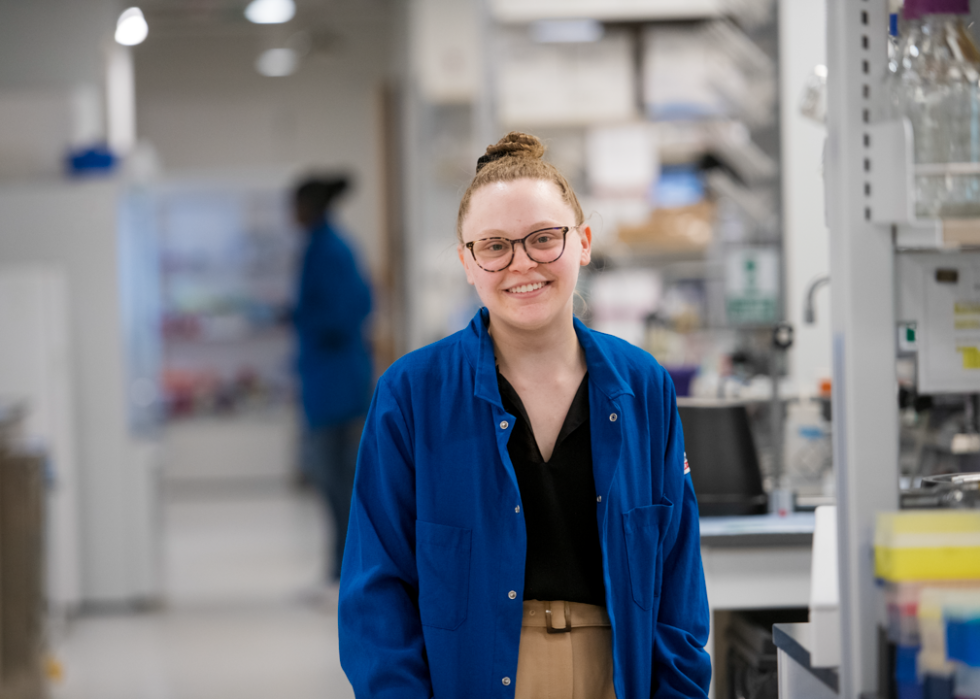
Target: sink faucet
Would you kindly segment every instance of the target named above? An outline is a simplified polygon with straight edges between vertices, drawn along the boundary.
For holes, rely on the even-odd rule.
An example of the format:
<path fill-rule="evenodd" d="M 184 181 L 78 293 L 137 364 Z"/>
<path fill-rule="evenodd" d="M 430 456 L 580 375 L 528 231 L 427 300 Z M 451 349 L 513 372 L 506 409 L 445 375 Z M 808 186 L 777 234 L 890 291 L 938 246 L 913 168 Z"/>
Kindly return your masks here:
<path fill-rule="evenodd" d="M 823 286 L 829 284 L 830 280 L 830 275 L 824 275 L 815 279 L 809 284 L 806 294 L 806 299 L 804 307 L 804 322 L 807 324 L 814 324 L 816 320 L 814 298 L 816 291 Z"/>

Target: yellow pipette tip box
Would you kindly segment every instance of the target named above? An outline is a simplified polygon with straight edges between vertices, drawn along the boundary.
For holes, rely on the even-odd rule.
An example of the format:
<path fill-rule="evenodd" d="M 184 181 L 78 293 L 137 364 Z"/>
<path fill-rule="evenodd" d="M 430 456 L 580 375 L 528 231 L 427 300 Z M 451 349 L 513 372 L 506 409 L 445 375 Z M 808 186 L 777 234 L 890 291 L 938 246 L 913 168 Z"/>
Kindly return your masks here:
<path fill-rule="evenodd" d="M 908 582 L 922 580 L 957 580 L 980 579 L 980 512 L 955 510 L 927 510 L 915 511 L 878 513 L 875 534 L 875 573 L 878 578 L 893 582 Z"/>

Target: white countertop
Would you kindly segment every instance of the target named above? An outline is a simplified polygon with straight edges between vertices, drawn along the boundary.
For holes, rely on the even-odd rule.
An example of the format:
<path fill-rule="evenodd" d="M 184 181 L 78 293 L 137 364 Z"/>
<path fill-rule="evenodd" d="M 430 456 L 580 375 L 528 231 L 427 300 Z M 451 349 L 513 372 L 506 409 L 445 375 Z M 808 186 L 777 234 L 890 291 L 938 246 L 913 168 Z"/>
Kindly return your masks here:
<path fill-rule="evenodd" d="M 700 534 L 703 546 L 810 546 L 815 524 L 815 517 L 813 512 L 802 512 L 783 516 L 766 515 L 717 517 L 700 517 Z"/>

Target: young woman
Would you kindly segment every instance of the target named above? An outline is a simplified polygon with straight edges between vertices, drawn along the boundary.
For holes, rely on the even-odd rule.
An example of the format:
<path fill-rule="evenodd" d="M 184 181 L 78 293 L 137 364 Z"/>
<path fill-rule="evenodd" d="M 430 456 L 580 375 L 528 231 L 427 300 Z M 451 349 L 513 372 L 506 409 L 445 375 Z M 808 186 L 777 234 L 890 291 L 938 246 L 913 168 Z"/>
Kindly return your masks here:
<path fill-rule="evenodd" d="M 573 316 L 573 295 L 580 267 L 590 262 L 591 236 L 575 194 L 563 176 L 542 158 L 545 149 L 535 137 L 513 132 L 487 150 L 460 205 L 457 226 L 459 260 L 484 305 L 466 329 L 400 359 L 379 381 L 362 439 L 341 584 L 339 616 L 341 661 L 358 697 L 465 699 L 497 697 L 524 699 L 621 699 L 706 696 L 711 671 L 707 655 L 708 609 L 700 557 L 697 506 L 687 469 L 673 386 L 667 374 L 650 355 L 614 337 L 591 331 Z"/>

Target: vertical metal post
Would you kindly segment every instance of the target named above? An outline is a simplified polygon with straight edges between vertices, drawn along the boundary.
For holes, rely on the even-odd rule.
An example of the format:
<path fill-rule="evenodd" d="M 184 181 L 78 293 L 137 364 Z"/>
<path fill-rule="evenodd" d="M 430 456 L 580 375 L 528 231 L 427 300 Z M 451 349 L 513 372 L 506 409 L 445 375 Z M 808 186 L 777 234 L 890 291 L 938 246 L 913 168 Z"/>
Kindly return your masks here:
<path fill-rule="evenodd" d="M 425 194 L 426 196 L 421 139 L 424 121 L 424 105 L 419 92 L 413 61 L 416 43 L 420 40 L 416 29 L 419 10 L 417 1 L 395 4 L 397 20 L 403 28 L 400 37 L 398 70 L 401 86 L 401 141 L 404 145 L 400 173 L 403 183 L 403 218 L 405 249 L 404 261 L 405 315 L 402 326 L 405 330 L 403 350 L 414 350 L 426 343 L 419 317 L 422 267 L 420 250 L 424 249 Z"/>
<path fill-rule="evenodd" d="M 771 343 L 770 349 L 769 364 L 771 384 L 770 403 L 770 425 L 772 452 L 772 487 L 775 492 L 780 492 L 787 487 L 783 449 L 783 436 L 782 403 L 780 397 L 780 381 L 782 368 L 783 350 Z M 772 507 L 774 503 L 770 502 L 770 511 L 773 511 Z M 784 504 L 780 502 L 779 508 Z"/>
<path fill-rule="evenodd" d="M 477 98 L 473 106 L 473 136 L 476 154 L 481 154 L 486 146 L 496 142 L 502 135 L 497 127 L 495 115 L 495 81 L 493 52 L 495 41 L 495 26 L 489 0 L 472 0 L 475 5 L 479 46 L 479 56 L 478 71 L 479 77 Z"/>
<path fill-rule="evenodd" d="M 833 353 L 834 373 L 833 398 L 834 457 L 837 479 L 841 632 L 840 697 L 850 699 L 877 690 L 876 609 L 872 550 L 875 513 L 898 508 L 898 430 L 897 385 L 895 374 L 894 251 L 890 226 L 873 225 L 869 200 L 875 163 L 871 161 L 869 127 L 885 68 L 887 16 L 886 0 L 828 0 L 828 136 L 825 153 L 825 188 L 831 251 Z"/>

